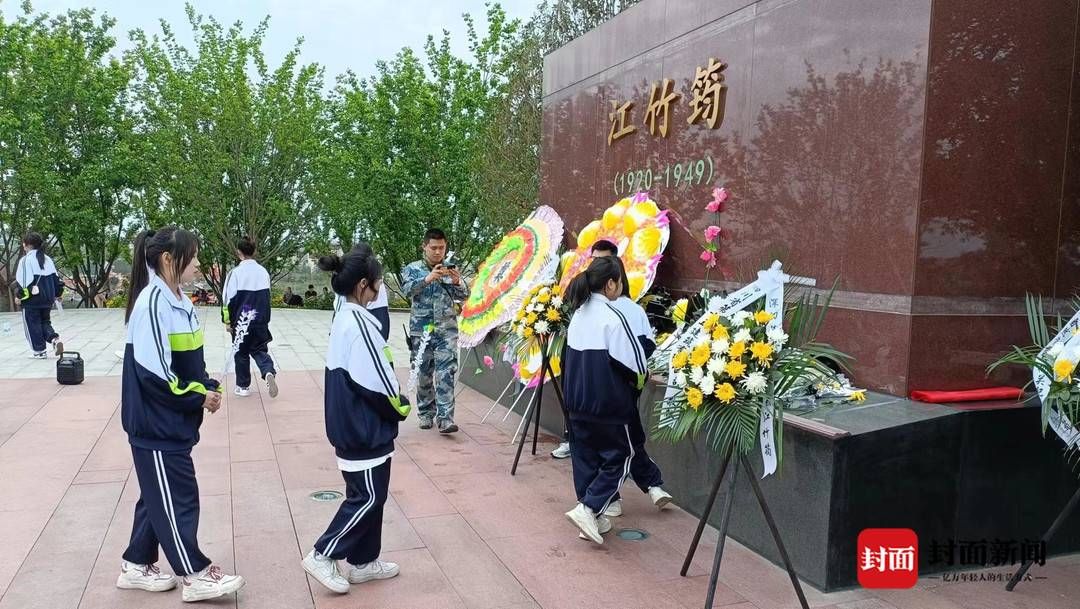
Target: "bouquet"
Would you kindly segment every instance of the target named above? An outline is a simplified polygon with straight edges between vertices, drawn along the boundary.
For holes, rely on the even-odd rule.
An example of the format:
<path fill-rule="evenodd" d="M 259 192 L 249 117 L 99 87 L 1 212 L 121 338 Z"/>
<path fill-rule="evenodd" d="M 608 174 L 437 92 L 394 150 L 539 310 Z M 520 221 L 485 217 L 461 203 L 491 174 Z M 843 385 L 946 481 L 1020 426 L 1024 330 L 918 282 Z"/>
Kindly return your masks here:
<path fill-rule="evenodd" d="M 837 376 L 827 362 L 842 368 L 849 357 L 826 344 L 813 342 L 827 310 L 829 297 L 822 303 L 817 296 L 804 295 L 788 310 L 789 336 L 777 314 L 763 305 L 768 302 L 782 313 L 782 295 L 778 299 L 773 287 L 765 289 L 767 296 L 756 300 L 743 310 L 732 311 L 723 297 L 712 297 L 703 315 L 681 332 L 679 338 L 666 350 L 658 350 L 649 361 L 653 370 L 666 369 L 668 387 L 664 399 L 659 402 L 659 419 L 655 434 L 658 439 L 675 442 L 704 432 L 711 449 L 740 456 L 749 452 L 760 438 L 767 474 L 772 472 L 782 456 L 782 412 L 793 395 L 816 383 Z M 738 298 L 742 290 L 731 297 Z"/>
<path fill-rule="evenodd" d="M 561 286 L 554 282 L 546 282 L 533 287 L 528 294 L 510 323 L 509 332 L 505 333 L 503 339 L 505 351 L 509 359 L 519 364 L 519 375 L 524 379 L 524 371 L 531 371 L 530 376 L 539 371 L 541 350 L 546 347 L 549 357 L 555 357 L 561 350 L 569 320 L 569 313 L 563 299 Z"/>
<path fill-rule="evenodd" d="M 989 366 L 988 374 L 1005 364 L 1019 364 L 1032 369 L 1032 380 L 1041 403 L 1043 433 L 1049 426 L 1066 444 L 1065 452 L 1070 459 L 1080 457 L 1080 430 L 1076 429 L 1080 421 L 1080 377 L 1076 370 L 1080 355 L 1080 301 L 1073 301 L 1074 315 L 1065 325 L 1059 316 L 1056 321 L 1053 339 L 1045 318 L 1041 299 L 1029 295 L 1026 300 L 1026 313 L 1032 344 L 1024 347 L 1013 346 L 1010 352 Z"/>

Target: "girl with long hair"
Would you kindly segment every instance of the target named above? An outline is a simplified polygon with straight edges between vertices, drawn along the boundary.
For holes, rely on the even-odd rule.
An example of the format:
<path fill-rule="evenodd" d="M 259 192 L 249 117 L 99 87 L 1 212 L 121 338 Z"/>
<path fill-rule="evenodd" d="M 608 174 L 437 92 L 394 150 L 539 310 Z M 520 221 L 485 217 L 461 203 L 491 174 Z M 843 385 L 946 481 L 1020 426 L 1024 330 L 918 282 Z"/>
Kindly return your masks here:
<path fill-rule="evenodd" d="M 25 255 L 18 263 L 16 271 L 16 280 L 20 290 L 19 297 L 22 310 L 27 341 L 32 350 L 31 359 L 47 359 L 46 349 L 48 344 L 52 345 L 57 356 L 63 353 L 63 343 L 51 323 L 51 310 L 57 298 L 61 296 L 63 290 L 54 261 L 47 255 L 43 237 L 35 232 L 30 232 L 23 238 L 22 243 Z"/>

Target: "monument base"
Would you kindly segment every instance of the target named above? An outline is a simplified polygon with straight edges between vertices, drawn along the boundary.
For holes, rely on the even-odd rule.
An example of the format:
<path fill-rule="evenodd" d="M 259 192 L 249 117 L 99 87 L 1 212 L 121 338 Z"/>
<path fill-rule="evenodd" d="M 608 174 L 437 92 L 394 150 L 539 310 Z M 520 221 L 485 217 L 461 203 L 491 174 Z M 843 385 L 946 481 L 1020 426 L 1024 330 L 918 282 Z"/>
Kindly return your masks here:
<path fill-rule="evenodd" d="M 1051 432 L 1045 438 L 1040 431 L 1040 408 L 1005 402 L 978 409 L 921 403 L 882 394 L 871 394 L 865 403 L 828 407 L 800 416 L 785 415 L 783 462 L 777 473 L 760 482 L 799 576 L 824 592 L 857 585 L 857 536 L 865 528 L 911 528 L 919 535 L 919 576 L 978 567 L 963 563 L 960 548 L 983 543 L 992 559 L 994 543 L 1019 544 L 1038 540 L 1080 484 L 1063 457 L 1063 445 Z M 649 452 L 665 474 L 665 486 L 683 509 L 700 516 L 722 458 L 700 439 L 676 445 L 649 442 Z M 736 489 L 728 535 L 775 563 L 782 562 L 747 480 L 742 476 Z M 500 366 L 481 375 L 462 375 L 465 383 L 494 399 L 510 379 L 508 367 Z M 1047 555 L 1080 551 L 1080 517 L 1065 523 L 1047 547 Z M 552 434 L 560 435 L 564 422 L 553 392 L 545 392 L 540 424 Z M 639 404 L 648 427 L 652 422 L 652 408 L 664 389 L 655 382 L 648 387 Z M 757 473 L 762 470 L 758 452 L 748 455 Z M 714 510 L 709 523 L 719 527 L 719 510 Z M 478 348 L 495 356 L 490 342 Z M 1018 569 L 1018 564 L 1001 566 L 1002 572 Z M 513 398 L 508 396 L 501 401 L 508 406 Z M 946 561 L 951 547 L 953 563 Z M 717 502 L 725 501 L 723 488 Z"/>

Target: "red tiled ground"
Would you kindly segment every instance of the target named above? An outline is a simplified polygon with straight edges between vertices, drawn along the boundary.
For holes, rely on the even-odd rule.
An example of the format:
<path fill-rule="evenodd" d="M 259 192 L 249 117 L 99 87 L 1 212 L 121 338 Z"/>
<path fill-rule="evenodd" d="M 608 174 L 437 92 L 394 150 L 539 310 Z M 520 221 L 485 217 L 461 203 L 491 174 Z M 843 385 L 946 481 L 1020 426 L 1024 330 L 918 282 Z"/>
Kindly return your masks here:
<path fill-rule="evenodd" d="M 644 528 L 653 534 L 644 543 L 612 539 L 601 548 L 580 540 L 561 514 L 573 505 L 568 462 L 550 460 L 546 442 L 538 458 L 527 454 L 516 477 L 507 474 L 514 454 L 508 440 L 519 419 L 478 421 L 491 402 L 466 388 L 459 397 L 458 420 L 464 432 L 448 437 L 416 429 L 414 419 L 403 426 L 393 466 L 391 497 L 385 510 L 384 557 L 402 564 L 398 579 L 355 586 L 349 596 L 334 596 L 306 577 L 298 564 L 337 506 L 309 500 L 312 490 L 343 488 L 333 455 L 323 435 L 321 373 L 287 372 L 281 376 L 282 395 L 274 402 L 257 394 L 243 401 L 230 397 L 223 411 L 207 418 L 195 455 L 202 498 L 201 543 L 205 552 L 227 569 L 237 569 L 249 582 L 237 597 L 210 604 L 265 609 L 341 608 L 358 609 L 696 608 L 703 605 L 716 532 L 710 530 L 687 579 L 677 574 L 696 521 L 678 508 L 658 513 L 639 492 L 626 492 L 626 514 L 616 526 Z M 0 609 L 99 609 L 175 607 L 181 603 L 177 592 L 158 594 L 117 590 L 114 583 L 138 491 L 125 438 L 118 420 L 118 377 L 97 377 L 80 386 L 61 388 L 50 380 L 0 380 Z M 999 585 L 949 584 L 924 579 L 916 589 L 901 591 L 852 590 L 825 595 L 805 586 L 812 606 L 848 609 L 1043 609 L 1080 607 L 1080 555 L 1055 559 L 1035 572 L 1049 579 L 1025 584 L 1009 595 Z M 733 541 L 728 541 L 715 606 L 736 609 L 796 607 L 785 573 Z"/>

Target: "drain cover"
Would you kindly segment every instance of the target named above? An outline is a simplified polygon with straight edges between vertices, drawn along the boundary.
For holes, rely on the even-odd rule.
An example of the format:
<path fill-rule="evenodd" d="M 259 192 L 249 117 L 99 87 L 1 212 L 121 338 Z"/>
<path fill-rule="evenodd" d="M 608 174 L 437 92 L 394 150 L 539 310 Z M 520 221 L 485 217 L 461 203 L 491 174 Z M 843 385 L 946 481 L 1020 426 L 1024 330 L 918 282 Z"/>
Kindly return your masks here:
<path fill-rule="evenodd" d="M 616 534 L 620 539 L 632 541 L 641 541 L 646 539 L 650 536 L 648 532 L 640 529 L 635 529 L 630 528 L 618 530 Z"/>
<path fill-rule="evenodd" d="M 343 495 L 339 491 L 325 490 L 320 491 L 315 491 L 309 495 L 312 500 L 320 502 L 326 502 L 335 501 L 341 499 Z"/>

